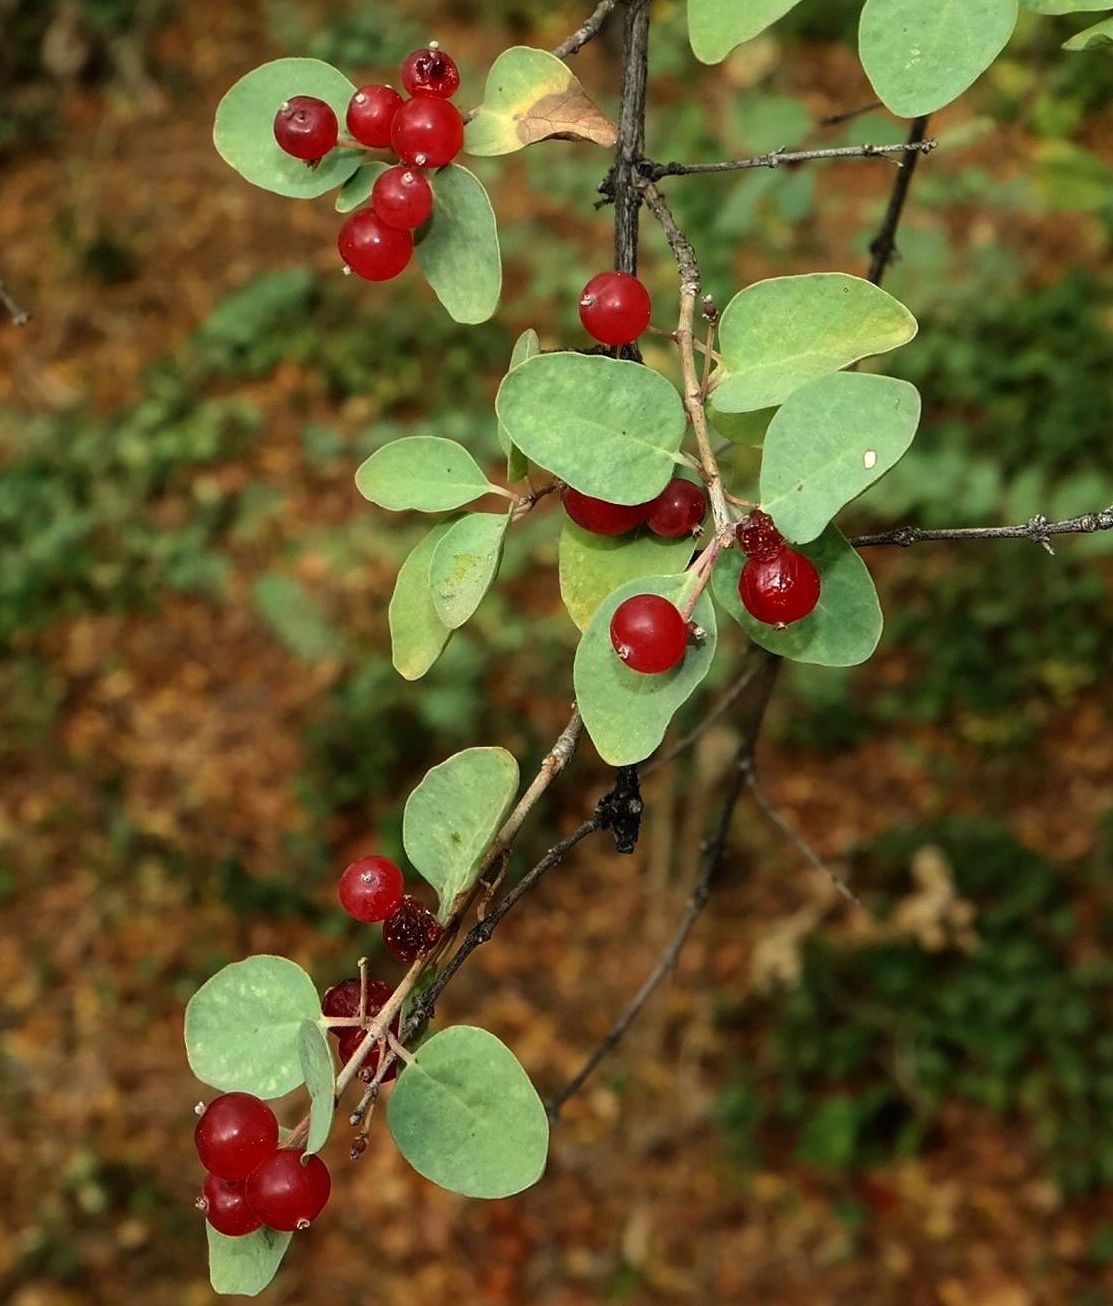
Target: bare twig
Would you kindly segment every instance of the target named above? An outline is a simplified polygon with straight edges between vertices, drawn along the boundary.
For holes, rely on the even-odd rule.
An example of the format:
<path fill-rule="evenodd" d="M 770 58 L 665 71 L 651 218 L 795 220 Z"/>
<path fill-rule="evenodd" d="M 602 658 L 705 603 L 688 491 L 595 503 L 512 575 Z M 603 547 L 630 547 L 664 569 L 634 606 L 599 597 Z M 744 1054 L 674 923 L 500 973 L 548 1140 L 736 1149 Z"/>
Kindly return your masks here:
<path fill-rule="evenodd" d="M 747 658 L 741 674 L 732 686 L 697 725 L 666 752 L 654 758 L 640 769 L 642 777 L 648 777 L 659 769 L 670 764 L 694 746 L 712 725 L 726 715 L 745 692 L 761 665 L 761 658 L 752 651 Z"/>
<path fill-rule="evenodd" d="M 819 120 L 819 126 L 833 126 L 854 119 L 872 111 L 883 107 L 881 100 L 875 99 L 866 104 L 852 109 L 827 116 Z"/>
<path fill-rule="evenodd" d="M 639 167 L 642 175 L 652 182 L 667 176 L 683 176 L 720 173 L 759 168 L 775 168 L 787 164 L 820 161 L 875 158 L 901 154 L 915 158 L 936 148 L 938 143 L 935 139 L 926 140 L 921 136 L 915 142 L 882 145 L 863 144 L 854 146 L 832 147 L 793 151 L 781 148 L 755 157 L 709 163 L 683 163 L 679 162 L 659 163 L 644 159 Z M 910 169 L 909 162 L 900 165 Z"/>
<path fill-rule="evenodd" d="M 602 32 L 619 0 L 600 0 L 596 8 L 580 28 L 551 51 L 558 58 L 563 59 L 578 52 Z"/>
<path fill-rule="evenodd" d="M 1042 546 L 1051 553 L 1050 539 L 1054 536 L 1076 534 L 1089 534 L 1113 530 L 1113 505 L 1105 509 L 1058 521 L 1050 521 L 1044 516 L 1038 514 L 1025 523 L 1009 526 L 931 529 L 912 526 L 902 526 L 889 531 L 858 536 L 850 541 L 857 548 L 891 545 L 901 547 L 908 547 L 916 543 L 936 541 L 961 541 L 1008 539 L 1024 539 Z"/>
<path fill-rule="evenodd" d="M 638 257 L 639 212 L 642 198 L 638 166 L 644 146 L 649 32 L 649 0 L 625 0 L 622 77 L 617 142 L 608 192 L 613 198 L 615 206 L 614 241 L 614 263 L 617 270 L 636 274 Z M 627 347 L 629 356 L 636 355 Z"/>
<path fill-rule="evenodd" d="M 917 163 L 925 148 L 932 148 L 936 142 L 924 140 L 930 115 L 924 115 L 913 122 L 905 148 L 904 166 L 897 176 L 880 230 L 870 245 L 871 262 L 867 278 L 879 287 L 887 269 L 897 254 L 896 235 L 902 216 Z"/>
<path fill-rule="evenodd" d="M 0 281 L 0 305 L 9 316 L 13 325 L 19 327 L 27 325 L 31 320 L 31 313 L 22 307 L 2 281 Z"/>

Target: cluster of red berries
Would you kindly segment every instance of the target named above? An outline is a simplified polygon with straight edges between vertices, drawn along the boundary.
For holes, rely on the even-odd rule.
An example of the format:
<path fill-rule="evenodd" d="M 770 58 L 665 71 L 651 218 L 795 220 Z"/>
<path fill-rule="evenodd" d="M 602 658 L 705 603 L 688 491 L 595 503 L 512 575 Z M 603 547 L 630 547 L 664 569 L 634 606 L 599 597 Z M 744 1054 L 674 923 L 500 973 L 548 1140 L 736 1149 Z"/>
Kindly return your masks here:
<path fill-rule="evenodd" d="M 202 1109 L 195 1130 L 195 1147 L 207 1172 L 198 1205 L 214 1229 L 229 1237 L 245 1236 L 264 1226 L 285 1232 L 306 1228 L 322 1211 L 331 1193 L 331 1178 L 326 1165 L 317 1155 L 305 1156 L 303 1148 L 278 1146 L 278 1122 L 269 1105 L 249 1093 L 233 1092 L 220 1095 Z"/>
<path fill-rule="evenodd" d="M 664 538 L 678 539 L 696 532 L 703 520 L 707 506 L 704 492 L 699 486 L 683 478 L 672 478 L 659 495 L 649 501 L 636 505 L 619 505 L 583 494 L 569 486 L 564 489 L 561 496 L 564 509 L 573 522 L 590 533 L 605 536 L 616 536 L 628 533 L 644 523 L 652 533 Z"/>
<path fill-rule="evenodd" d="M 391 149 L 401 162 L 379 175 L 372 188 L 370 205 L 350 214 L 339 232 L 338 249 L 346 267 L 365 279 L 384 282 L 400 274 L 409 262 L 415 247 L 412 232 L 426 222 L 433 211 L 434 193 L 423 170 L 443 167 L 454 160 L 464 144 L 464 123 L 459 111 L 450 101 L 461 83 L 456 62 L 433 43 L 408 55 L 402 66 L 402 83 L 411 98 L 407 100 L 389 85 L 373 84 L 358 89 L 347 107 L 346 126 L 355 144 L 374 149 Z M 285 152 L 315 167 L 339 142 L 339 126 L 332 106 L 313 96 L 294 96 L 280 107 L 274 121 L 275 140 Z"/>
<path fill-rule="evenodd" d="M 579 301 L 580 319 L 585 329 L 600 343 L 614 347 L 630 344 L 645 332 L 650 322 L 652 307 L 649 291 L 636 276 L 618 271 L 608 271 L 596 275 L 585 286 Z"/>
<path fill-rule="evenodd" d="M 356 860 L 346 868 L 340 877 L 338 891 L 342 907 L 352 918 L 365 923 L 382 923 L 383 941 L 388 951 L 403 963 L 411 963 L 432 949 L 442 937 L 442 927 L 431 912 L 415 898 L 404 893 L 404 878 L 400 869 L 393 861 L 381 856 L 373 855 Z"/>
<path fill-rule="evenodd" d="M 821 588 L 820 576 L 809 558 L 788 546 L 770 517 L 760 509 L 755 509 L 736 531 L 738 542 L 747 558 L 739 579 L 739 595 L 746 610 L 757 620 L 781 629 L 808 616 L 818 604 Z"/>

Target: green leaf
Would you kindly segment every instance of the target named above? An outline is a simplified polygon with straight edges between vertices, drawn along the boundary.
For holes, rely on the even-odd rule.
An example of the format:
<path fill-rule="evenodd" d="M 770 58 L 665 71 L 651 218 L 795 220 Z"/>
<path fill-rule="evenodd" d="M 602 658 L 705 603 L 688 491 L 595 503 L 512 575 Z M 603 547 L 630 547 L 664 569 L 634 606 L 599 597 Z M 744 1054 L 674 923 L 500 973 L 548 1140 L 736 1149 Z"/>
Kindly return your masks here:
<path fill-rule="evenodd" d="M 323 1147 L 329 1136 L 334 1114 L 335 1077 L 332 1056 L 326 1035 L 315 1020 L 303 1020 L 298 1029 L 297 1044 L 300 1068 L 311 1100 L 309 1129 L 305 1148 L 306 1154 L 314 1154 Z"/>
<path fill-rule="evenodd" d="M 833 667 L 851 666 L 866 661 L 876 648 L 882 631 L 882 615 L 873 581 L 864 563 L 842 534 L 832 525 L 816 540 L 797 547 L 815 563 L 823 585 L 816 609 L 807 617 L 780 631 L 751 617 L 740 601 L 738 585 L 744 559 L 736 548 L 719 557 L 711 579 L 715 599 L 757 645 L 791 660 Z"/>
<path fill-rule="evenodd" d="M 501 295 L 502 275 L 501 257 L 495 215 L 486 191 L 476 176 L 460 165 L 452 164 L 437 172 L 433 180 L 435 201 L 433 213 L 416 247 L 416 257 L 428 282 L 451 317 L 459 323 L 475 324 L 487 321 L 495 312 Z"/>
<path fill-rule="evenodd" d="M 706 633 L 706 639 L 689 647 L 681 664 L 662 675 L 646 675 L 628 669 L 613 651 L 609 630 L 611 618 L 619 604 L 633 595 L 648 593 L 663 595 L 682 608 L 695 582 L 693 575 L 642 577 L 619 587 L 601 603 L 581 640 L 574 662 L 574 683 L 577 702 L 586 728 L 603 760 L 614 766 L 636 764 L 650 755 L 661 742 L 673 716 L 705 677 L 714 657 L 717 636 L 714 610 L 706 592 L 698 600 L 692 617 Z"/>
<path fill-rule="evenodd" d="M 788 398 L 770 424 L 764 441 L 760 482 L 760 503 L 790 541 L 805 542 L 819 536 L 835 514 L 898 462 L 912 442 L 919 422 L 921 403 L 916 387 L 900 379 L 861 373 L 837 373 L 806 385 Z"/>
<path fill-rule="evenodd" d="M 442 1187 L 466 1196 L 492 1199 L 510 1196 L 530 1186 L 542 1176 L 547 1158 L 549 1127 L 543 1103 L 514 1054 L 497 1037 L 477 1027 L 455 1026 L 436 1034 L 420 1047 L 395 1086 L 387 1109 L 388 1126 L 400 1151 L 418 1173 Z"/>
<path fill-rule="evenodd" d="M 536 356 L 513 369 L 503 380 L 495 403 L 498 415 L 513 441 L 531 461 L 540 464 L 581 492 L 621 504 L 640 504 L 658 495 L 676 468 L 678 451 L 687 426 L 681 399 L 668 379 L 655 370 L 630 361 L 565 352 Z"/>
<path fill-rule="evenodd" d="M 273 125 L 276 112 L 289 97 L 301 94 L 314 96 L 330 104 L 342 124 L 349 100 L 356 89 L 344 75 L 330 65 L 317 59 L 287 58 L 266 63 L 245 75 L 230 88 L 218 105 L 214 127 L 214 143 L 222 158 L 248 181 L 264 189 L 291 198 L 315 198 L 343 184 L 359 167 L 363 151 L 335 148 L 315 168 L 284 153 L 274 140 Z"/>
<path fill-rule="evenodd" d="M 567 65 L 545 50 L 519 46 L 508 49 L 498 56 L 488 73 L 483 102 L 466 127 L 465 151 L 478 156 L 503 155 L 556 135 L 613 147 L 617 139 L 616 127 L 587 94 Z"/>
<path fill-rule="evenodd" d="M 507 478 L 512 483 L 525 477 L 528 472 L 528 460 L 513 443 L 503 424 L 498 422 L 498 436 L 500 445 L 507 457 Z M 535 330 L 529 328 L 519 336 L 513 348 L 508 371 L 540 354 L 541 350 L 539 337 Z"/>
<path fill-rule="evenodd" d="M 190 999 L 185 1012 L 185 1041 L 189 1065 L 198 1080 L 224 1091 L 244 1091 L 265 1099 L 280 1097 L 303 1083 L 298 1054 L 298 1030 L 303 1020 L 318 1020 L 321 1015 L 320 999 L 310 977 L 297 964 L 281 956 L 259 955 L 226 966 L 204 984 Z"/>
<path fill-rule="evenodd" d="M 1077 12 L 1090 12 L 1113 9 L 1113 0 L 1021 0 L 1028 8 L 1040 14 L 1057 16 Z"/>
<path fill-rule="evenodd" d="M 1105 46 L 1113 45 L 1113 17 L 1103 20 L 1083 30 L 1063 43 L 1063 48 L 1072 51 L 1083 51 L 1100 49 Z"/>
<path fill-rule="evenodd" d="M 897 116 L 913 117 L 933 112 L 960 96 L 990 65 L 1010 39 L 1018 18 L 1018 0 L 900 0 L 867 0 L 861 15 L 859 35 L 860 56 L 865 70 L 880 99 Z"/>
<path fill-rule="evenodd" d="M 690 42 L 697 59 L 706 64 L 718 63 L 737 46 L 752 39 L 795 7 L 800 0 L 693 0 L 688 0 L 688 21 Z"/>
<path fill-rule="evenodd" d="M 752 411 L 781 404 L 797 387 L 868 356 L 885 353 L 910 341 L 918 331 L 915 318 L 897 299 L 863 279 L 841 273 L 820 273 L 776 278 L 755 283 L 734 296 L 723 312 L 718 341 L 726 372 L 713 392 L 713 407 L 725 414 Z"/>
<path fill-rule="evenodd" d="M 410 795 L 405 806 L 403 822 L 403 842 L 408 858 L 421 875 L 438 891 L 443 920 L 457 895 L 471 887 L 482 859 L 494 839 L 516 795 L 519 782 L 519 770 L 514 757 L 502 748 L 471 748 L 456 754 L 429 771 Z"/>
<path fill-rule="evenodd" d="M 383 162 L 372 161 L 361 165 L 342 186 L 335 201 L 336 212 L 347 213 L 357 208 L 368 200 L 375 182 L 382 173 L 387 170 L 389 165 Z"/>
<path fill-rule="evenodd" d="M 494 489 L 470 453 L 455 441 L 433 436 L 407 436 L 389 443 L 376 450 L 356 471 L 356 484 L 362 496 L 388 510 L 416 510 L 426 512 L 439 512 L 458 508 L 490 492 Z"/>
<path fill-rule="evenodd" d="M 213 1289 L 217 1294 L 256 1296 L 271 1282 L 290 1244 L 292 1234 L 263 1227 L 243 1237 L 229 1237 L 217 1231 L 205 1220 L 208 1243 L 210 1281 Z"/>
<path fill-rule="evenodd" d="M 590 533 L 566 518 L 563 525 L 559 546 L 559 571 L 561 596 L 572 620 L 581 631 L 586 629 L 601 602 L 620 585 L 643 576 L 658 576 L 681 573 L 687 567 L 695 547 L 692 537 L 676 540 L 666 539 L 642 530 L 624 536 L 608 537 Z"/>
<path fill-rule="evenodd" d="M 725 413 L 713 407 L 709 411 L 709 417 L 712 425 L 717 432 L 732 443 L 753 448 L 760 448 L 763 443 L 768 427 L 777 410 L 773 407 L 737 413 Z"/>
<path fill-rule="evenodd" d="M 442 623 L 450 630 L 456 630 L 473 615 L 495 579 L 501 559 L 503 541 L 510 518 L 508 514 L 470 513 L 455 521 L 436 546 L 430 564 L 429 576 L 433 605 Z"/>
<path fill-rule="evenodd" d="M 391 636 L 393 665 L 402 677 L 411 681 L 421 678 L 436 662 L 451 636 L 451 632 L 441 619 L 434 604 L 430 579 L 430 568 L 437 546 L 458 519 L 450 519 L 435 526 L 411 552 L 400 568 L 388 609 L 388 619 Z"/>

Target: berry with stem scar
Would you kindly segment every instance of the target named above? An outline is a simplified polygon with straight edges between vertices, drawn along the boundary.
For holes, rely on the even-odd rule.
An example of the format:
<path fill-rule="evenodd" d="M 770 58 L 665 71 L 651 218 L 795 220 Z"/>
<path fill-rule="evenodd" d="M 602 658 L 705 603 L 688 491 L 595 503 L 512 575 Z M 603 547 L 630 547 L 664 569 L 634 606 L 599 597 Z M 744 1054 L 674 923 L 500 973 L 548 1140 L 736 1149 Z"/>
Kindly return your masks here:
<path fill-rule="evenodd" d="M 395 863 L 384 857 L 373 855 L 356 860 L 346 868 L 339 879 L 338 896 L 343 909 L 355 919 L 367 923 L 379 922 L 386 919 L 402 900 L 404 888 L 404 879 L 401 871 Z"/>
<path fill-rule="evenodd" d="M 336 146 L 338 138 L 338 126 L 336 114 L 329 104 L 313 96 L 294 96 L 282 104 L 274 119 L 273 129 L 276 142 L 285 153 L 311 164 L 317 163 Z"/>
<path fill-rule="evenodd" d="M 244 1181 L 228 1181 L 209 1173 L 204 1180 L 200 1199 L 197 1204 L 213 1228 L 228 1237 L 242 1237 L 255 1231 L 263 1224 L 247 1204 Z"/>
<path fill-rule="evenodd" d="M 392 124 L 391 141 L 393 148 L 403 162 L 418 167 L 439 168 L 451 162 L 463 147 L 464 127 L 460 112 L 449 101 L 433 95 L 419 94 L 403 104 L 395 116 Z"/>
<path fill-rule="evenodd" d="M 579 301 L 580 318 L 584 327 L 595 339 L 608 346 L 621 346 L 631 343 L 644 333 L 650 322 L 652 307 L 649 292 L 637 276 L 617 271 L 607 271 L 594 276 L 585 286 Z"/>
<path fill-rule="evenodd" d="M 429 217 L 433 208 L 433 192 L 427 180 L 421 173 L 407 167 L 393 167 L 381 174 L 375 181 L 371 195 L 372 207 L 381 220 L 389 226 L 408 231 L 421 226 Z"/>
<path fill-rule="evenodd" d="M 404 102 L 403 98 L 394 88 L 387 85 L 373 84 L 357 90 L 349 103 L 346 115 L 346 125 L 353 138 L 361 144 L 371 148 L 386 148 L 390 146 L 392 124 L 395 115 Z"/>
<path fill-rule="evenodd" d="M 783 628 L 806 617 L 816 608 L 821 592 L 821 581 L 817 570 L 811 560 L 797 550 L 783 546 L 772 556 L 751 556 L 744 565 L 739 580 L 739 594 L 744 607 L 756 620 L 778 628 Z"/>
<path fill-rule="evenodd" d="M 689 634 L 687 621 L 674 604 L 659 595 L 641 594 L 626 599 L 616 609 L 610 622 L 610 638 L 615 653 L 631 670 L 650 675 L 665 673 L 680 663 L 685 655 Z"/>
<path fill-rule="evenodd" d="M 308 1227 L 326 1205 L 331 1191 L 331 1177 L 323 1161 L 316 1154 L 306 1157 L 303 1164 L 304 1148 L 280 1148 L 250 1174 L 244 1186 L 247 1205 L 263 1224 L 280 1231 L 291 1231 Z"/>
<path fill-rule="evenodd" d="M 202 1112 L 195 1127 L 195 1145 L 202 1164 L 211 1173 L 224 1180 L 243 1180 L 263 1161 L 273 1153 L 278 1144 L 278 1122 L 271 1108 L 259 1098 L 244 1092 L 231 1092 L 215 1097 Z"/>
<path fill-rule="evenodd" d="M 405 60 L 402 67 L 402 81 L 405 88 L 411 95 L 422 93 L 449 99 L 456 93 L 460 84 L 460 74 L 455 61 L 434 43 L 414 51 Z"/>
<path fill-rule="evenodd" d="M 387 281 L 399 275 L 409 262 L 413 251 L 413 239 L 410 233 L 388 225 L 371 209 L 366 208 L 351 214 L 340 229 L 338 240 L 338 250 L 346 266 L 362 278 L 372 281 Z"/>

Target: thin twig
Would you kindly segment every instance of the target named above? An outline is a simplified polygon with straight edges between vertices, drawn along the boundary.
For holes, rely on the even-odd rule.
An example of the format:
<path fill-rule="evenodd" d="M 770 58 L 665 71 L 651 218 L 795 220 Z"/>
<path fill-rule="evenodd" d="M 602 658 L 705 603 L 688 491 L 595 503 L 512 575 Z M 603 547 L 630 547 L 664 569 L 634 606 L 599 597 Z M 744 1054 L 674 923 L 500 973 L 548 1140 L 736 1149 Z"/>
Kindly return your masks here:
<path fill-rule="evenodd" d="M 654 758 L 641 768 L 641 776 L 645 778 L 676 760 L 696 744 L 713 724 L 725 716 L 744 693 L 761 665 L 761 659 L 751 650 L 738 679 L 701 721 L 666 752 Z"/>
<path fill-rule="evenodd" d="M 644 146 L 648 68 L 649 16 L 649 0 L 625 0 L 621 89 L 618 122 L 618 136 L 608 193 L 613 197 L 615 208 L 614 239 L 614 263 L 616 270 L 636 274 L 638 258 L 639 214 L 642 198 L 638 166 Z M 638 356 L 627 346 L 627 356 Z"/>
<path fill-rule="evenodd" d="M 0 304 L 9 316 L 13 325 L 19 327 L 27 325 L 31 320 L 31 313 L 22 307 L 2 281 L 0 281 Z"/>
<path fill-rule="evenodd" d="M 642 175 L 652 182 L 667 176 L 683 176 L 720 173 L 759 168 L 776 168 L 786 164 L 820 161 L 875 158 L 903 154 L 913 157 L 933 151 L 938 143 L 935 139 L 925 140 L 922 136 L 913 142 L 882 145 L 863 144 L 854 146 L 832 147 L 793 151 L 777 149 L 758 156 L 710 163 L 658 163 L 644 159 L 639 167 Z M 910 167 L 907 162 L 900 166 Z"/>
<path fill-rule="evenodd" d="M 912 526 L 902 526 L 889 531 L 854 537 L 850 542 L 856 548 L 891 545 L 901 547 L 908 547 L 917 543 L 935 541 L 959 541 L 1009 539 L 1024 539 L 1042 546 L 1051 553 L 1050 539 L 1056 535 L 1089 534 L 1113 530 L 1113 505 L 1105 509 L 1054 522 L 1039 514 L 1019 525 L 1005 526 L 931 529 Z"/>
<path fill-rule="evenodd" d="M 917 163 L 925 148 L 932 148 L 936 142 L 924 140 L 930 115 L 924 115 L 914 120 L 905 148 L 904 166 L 897 176 L 880 230 L 870 245 L 871 263 L 867 278 L 876 285 L 880 286 L 887 269 L 897 254 L 896 235 L 902 216 Z"/>
<path fill-rule="evenodd" d="M 579 29 L 553 49 L 552 53 L 558 58 L 563 59 L 578 52 L 601 33 L 617 4 L 617 0 L 601 0 L 590 16 Z"/>
<path fill-rule="evenodd" d="M 827 116 L 819 120 L 819 126 L 833 126 L 854 119 L 872 111 L 883 107 L 882 100 L 875 99 L 859 107 Z"/>

